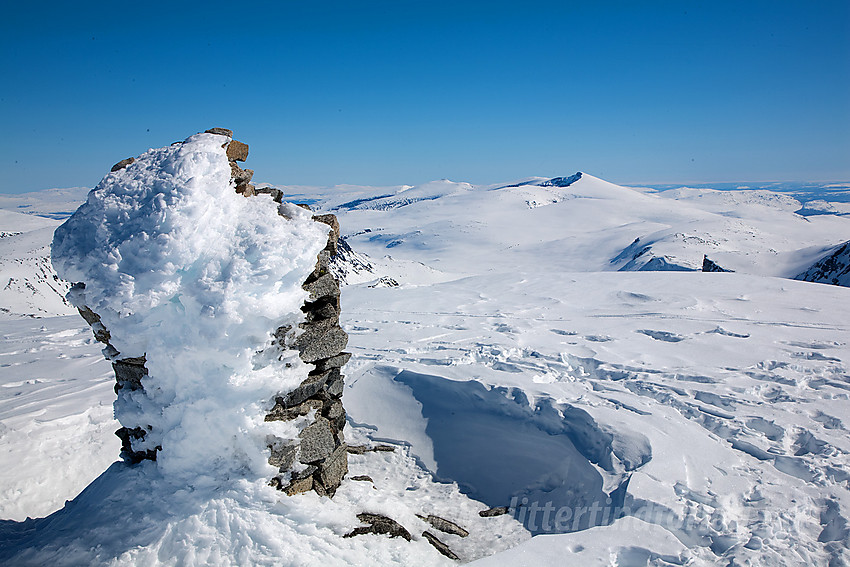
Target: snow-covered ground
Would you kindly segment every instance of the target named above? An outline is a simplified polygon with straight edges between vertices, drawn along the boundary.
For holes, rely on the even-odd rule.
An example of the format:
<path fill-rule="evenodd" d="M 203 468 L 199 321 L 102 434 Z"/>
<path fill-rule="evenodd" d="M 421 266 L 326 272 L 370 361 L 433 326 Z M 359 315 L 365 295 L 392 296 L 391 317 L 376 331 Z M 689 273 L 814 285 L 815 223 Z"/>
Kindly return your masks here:
<path fill-rule="evenodd" d="M 25 265 L 42 297 L 19 290 L 1 300 L 8 311 L 0 323 L 0 475 L 0 561 L 12 564 L 452 564 L 418 535 L 428 528 L 415 514 L 438 514 L 467 527 L 470 537 L 439 535 L 466 562 L 479 559 L 481 565 L 805 565 L 850 563 L 850 436 L 850 289 L 790 280 L 850 237 L 850 218 L 818 204 L 820 214 L 802 217 L 800 200 L 766 191 L 720 192 L 699 188 L 657 192 L 620 187 L 585 175 L 553 182 L 540 178 L 485 188 L 443 180 L 418 187 L 283 188 L 289 199 L 335 213 L 360 264 L 348 270 L 342 313 L 353 356 L 345 370 L 349 444 L 391 443 L 397 451 L 350 456 L 350 475 L 332 501 L 311 494 L 290 498 L 259 483 L 234 480 L 211 486 L 176 485 L 150 464 L 129 468 L 117 463 L 111 370 L 84 322 L 44 286 L 53 278 Z M 17 234 L 19 245 L 2 247 L 2 270 L 45 249 L 57 221 L 2 211 L 0 231 Z M 357 512 L 386 513 L 412 531 L 413 543 L 381 536 L 340 537 L 358 525 Z M 646 270 L 652 267 L 697 269 L 705 255 L 736 274 Z M 510 515 L 482 519 L 476 512 L 492 506 L 513 506 Z M 45 215 L 55 211 L 32 195 L 32 209 Z M 367 474 L 373 482 L 349 480 Z"/>

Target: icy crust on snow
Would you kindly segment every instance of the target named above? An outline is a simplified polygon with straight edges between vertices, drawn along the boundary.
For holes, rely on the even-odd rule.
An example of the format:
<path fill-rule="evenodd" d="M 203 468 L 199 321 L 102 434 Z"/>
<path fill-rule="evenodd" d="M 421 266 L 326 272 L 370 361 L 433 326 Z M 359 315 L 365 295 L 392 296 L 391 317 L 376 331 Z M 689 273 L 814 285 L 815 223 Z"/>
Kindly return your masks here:
<path fill-rule="evenodd" d="M 85 283 L 84 292 L 72 294 L 72 301 L 96 311 L 111 334 L 110 342 L 121 354 L 105 353 L 115 358 L 146 357 L 149 374 L 142 382 L 144 389 L 120 395 L 115 407 L 116 416 L 125 427 L 150 426 L 150 432 L 132 447 L 137 451 L 162 447 L 157 460 L 164 472 L 200 478 L 205 475 L 226 476 L 234 470 L 250 469 L 259 475 L 268 474 L 265 435 L 272 433 L 292 438 L 298 431 L 280 431 L 286 424 L 263 424 L 264 408 L 277 393 L 294 388 L 308 372 L 295 351 L 271 352 L 271 331 L 285 324 L 295 325 L 304 317 L 300 311 L 307 294 L 301 288 L 327 238 L 327 227 L 312 221 L 310 212 L 291 205 L 281 205 L 285 219 L 269 197 L 246 198 L 235 193 L 224 147 L 228 137 L 200 133 L 172 146 L 149 150 L 128 167 L 107 175 L 89 194 L 87 201 L 54 234 L 52 256 L 58 275 L 68 281 Z"/>

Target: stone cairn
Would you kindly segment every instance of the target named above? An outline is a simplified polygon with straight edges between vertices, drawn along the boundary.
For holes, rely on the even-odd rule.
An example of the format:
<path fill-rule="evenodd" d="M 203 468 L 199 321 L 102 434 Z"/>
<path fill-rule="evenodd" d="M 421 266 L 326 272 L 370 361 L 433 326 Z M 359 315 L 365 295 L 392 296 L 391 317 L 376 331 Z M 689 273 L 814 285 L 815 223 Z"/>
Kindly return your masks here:
<path fill-rule="evenodd" d="M 271 479 L 270 484 L 289 495 L 315 490 L 320 495 L 332 496 L 348 471 L 347 448 L 343 433 L 346 417 L 341 398 L 344 384 L 341 369 L 352 355 L 343 351 L 349 338 L 339 325 L 340 309 L 340 284 L 329 270 L 331 258 L 337 253 L 340 231 L 337 216 L 330 214 L 313 216 L 314 221 L 329 225 L 331 229 L 326 247 L 318 254 L 316 266 L 301 287 L 310 294 L 302 308 L 306 320 L 295 329 L 289 326 L 278 328 L 274 334 L 277 345 L 281 348 L 298 350 L 301 359 L 312 367 L 306 379 L 296 388 L 275 398 L 273 408 L 265 417 L 265 421 L 288 421 L 314 412 L 315 419 L 300 431 L 297 440 L 272 439 L 269 443 L 269 463 L 279 469 L 278 475 Z M 116 379 L 115 392 L 120 397 L 144 388 L 142 381 L 148 374 L 145 357 L 125 358 L 110 344 L 110 334 L 97 314 L 84 306 L 77 309 L 92 328 L 96 339 L 106 344 L 105 355 L 111 360 Z M 260 194 L 271 194 L 273 201 L 280 204 L 283 195 L 280 190 L 272 188 L 257 188 L 250 184 L 254 170 L 241 168 L 237 163 L 247 160 L 248 145 L 232 139 L 233 131 L 223 128 L 213 128 L 205 132 L 225 136 L 230 139 L 224 144 L 229 161 L 236 192 L 248 197 Z M 115 434 L 122 440 L 122 458 L 129 463 L 136 463 L 146 459 L 155 460 L 160 447 L 139 451 L 133 449 L 133 441 L 144 439 L 151 426 L 141 423 L 133 427 L 122 426 Z M 113 166 L 112 171 L 117 171 L 132 163 L 135 158 L 127 158 Z M 71 290 L 84 291 L 85 283 L 77 283 Z"/>

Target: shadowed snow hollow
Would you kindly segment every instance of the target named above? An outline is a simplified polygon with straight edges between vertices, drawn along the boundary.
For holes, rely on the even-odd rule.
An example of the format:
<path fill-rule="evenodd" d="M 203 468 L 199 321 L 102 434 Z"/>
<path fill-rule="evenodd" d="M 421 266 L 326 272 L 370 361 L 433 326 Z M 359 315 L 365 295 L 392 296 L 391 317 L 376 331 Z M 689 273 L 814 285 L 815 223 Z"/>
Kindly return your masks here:
<path fill-rule="evenodd" d="M 631 455 L 616 454 L 613 435 L 602 428 L 584 410 L 543 397 L 531 402 L 524 391 L 518 388 L 486 387 L 479 381 L 456 381 L 434 375 L 378 366 L 358 377 L 346 393 L 352 419 L 362 426 L 374 429 L 374 436 L 409 443 L 413 454 L 443 482 L 457 482 L 464 493 L 493 507 L 508 506 L 531 533 L 571 532 L 613 522 L 622 508 L 628 483 L 626 470 L 649 461 L 652 452 L 647 441 L 635 438 L 630 445 Z M 570 511 L 570 517 L 561 516 L 557 525 L 553 514 L 545 523 L 522 512 L 531 504 Z M 645 452 L 634 460 L 634 449 Z"/>

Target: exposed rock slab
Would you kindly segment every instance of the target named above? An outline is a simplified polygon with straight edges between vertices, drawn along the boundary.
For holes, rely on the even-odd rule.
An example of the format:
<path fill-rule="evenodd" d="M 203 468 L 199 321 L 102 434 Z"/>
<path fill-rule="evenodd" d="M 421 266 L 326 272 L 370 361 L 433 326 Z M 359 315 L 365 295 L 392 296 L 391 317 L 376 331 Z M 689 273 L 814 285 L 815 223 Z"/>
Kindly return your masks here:
<path fill-rule="evenodd" d="M 429 524 L 436 529 L 445 533 L 466 537 L 469 535 L 469 532 L 455 523 L 444 518 L 434 515 L 423 516 L 418 515 L 416 516 Z"/>
<path fill-rule="evenodd" d="M 433 534 L 425 530 L 422 535 L 429 543 L 443 555 L 453 560 L 459 560 L 460 558 L 444 543 L 440 540 Z"/>
<path fill-rule="evenodd" d="M 402 526 L 395 521 L 388 517 L 376 514 L 362 513 L 356 516 L 361 522 L 369 524 L 368 526 L 355 528 L 353 531 L 343 536 L 347 538 L 367 534 L 374 534 L 378 535 L 382 534 L 389 535 L 389 537 L 401 537 L 408 541 L 412 540 L 410 533 Z"/>
<path fill-rule="evenodd" d="M 326 458 L 334 451 L 335 445 L 335 439 L 328 420 L 324 418 L 319 418 L 315 422 L 303 429 L 299 435 L 300 441 L 300 461 L 305 464 L 315 462 Z"/>

